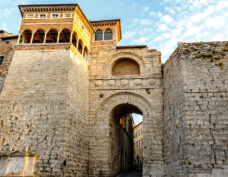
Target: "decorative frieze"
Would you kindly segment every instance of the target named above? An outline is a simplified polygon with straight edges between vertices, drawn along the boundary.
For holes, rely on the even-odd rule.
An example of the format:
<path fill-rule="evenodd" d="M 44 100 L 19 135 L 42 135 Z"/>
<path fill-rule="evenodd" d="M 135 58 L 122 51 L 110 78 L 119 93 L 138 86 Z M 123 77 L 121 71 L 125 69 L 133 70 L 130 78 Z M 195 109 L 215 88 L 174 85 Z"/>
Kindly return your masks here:
<path fill-rule="evenodd" d="M 91 84 L 91 89 L 113 89 L 117 88 L 120 89 L 133 88 L 131 89 L 138 88 L 156 88 L 160 86 L 160 79 L 144 77 L 115 77 L 114 76 L 110 77 L 94 78 L 90 78 Z"/>

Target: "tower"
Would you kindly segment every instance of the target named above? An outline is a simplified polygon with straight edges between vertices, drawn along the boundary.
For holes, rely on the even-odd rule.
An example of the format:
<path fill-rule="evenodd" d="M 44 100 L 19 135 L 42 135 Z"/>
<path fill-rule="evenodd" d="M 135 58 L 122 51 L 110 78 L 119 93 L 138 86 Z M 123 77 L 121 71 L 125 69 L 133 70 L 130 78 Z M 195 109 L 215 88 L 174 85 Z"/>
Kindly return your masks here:
<path fill-rule="evenodd" d="M 1 175 L 32 176 L 69 176 L 73 175 L 82 177 L 87 175 L 88 157 L 88 68 L 88 53 L 90 49 L 90 41 L 94 31 L 91 24 L 77 4 L 61 4 L 57 5 L 23 5 L 19 6 L 22 17 L 22 21 L 19 33 L 18 43 L 16 46 L 11 65 L 1 93 L 0 101 L 2 124 L 1 123 L 0 133 L 3 138 L 0 151 L 2 152 L 1 165 Z M 29 156 L 30 160 L 26 160 Z"/>

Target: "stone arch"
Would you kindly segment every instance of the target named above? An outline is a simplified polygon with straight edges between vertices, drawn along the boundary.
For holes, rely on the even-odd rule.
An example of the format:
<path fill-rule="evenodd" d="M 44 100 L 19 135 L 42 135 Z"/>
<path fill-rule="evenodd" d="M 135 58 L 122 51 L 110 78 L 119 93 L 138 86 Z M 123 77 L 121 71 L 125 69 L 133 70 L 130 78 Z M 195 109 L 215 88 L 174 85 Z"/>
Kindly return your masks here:
<path fill-rule="evenodd" d="M 48 31 L 46 35 L 46 39 L 45 43 L 57 43 L 58 37 L 58 33 L 59 33 L 57 29 L 53 28 L 52 28 L 49 30 Z"/>
<path fill-rule="evenodd" d="M 44 43 L 45 35 L 45 30 L 41 28 L 40 28 L 37 30 L 36 31 L 33 36 L 33 40 L 32 43 Z"/>
<path fill-rule="evenodd" d="M 133 75 L 140 75 L 140 67 L 138 63 L 134 60 L 129 58 L 121 58 L 117 60 L 113 63 L 112 71 L 112 75 L 115 76 Z"/>
<path fill-rule="evenodd" d="M 70 43 L 71 35 L 71 30 L 67 28 L 63 28 L 65 29 L 61 30 L 59 37 L 59 43 Z"/>
<path fill-rule="evenodd" d="M 72 38 L 71 36 L 72 41 L 70 42 L 75 46 L 73 47 L 77 48 L 78 36 L 75 30 L 74 32 L 73 30 L 72 34 Z"/>
<path fill-rule="evenodd" d="M 126 58 L 131 59 L 138 63 L 140 68 L 140 71 L 143 71 L 139 74 L 144 74 L 145 71 L 146 73 L 146 65 L 144 60 L 143 59 L 143 58 L 136 54 L 132 52 L 119 52 L 115 54 L 114 54 L 111 61 L 106 64 L 106 68 L 108 68 L 110 76 L 111 74 L 112 76 L 112 69 L 114 65 L 116 62 L 117 61 L 122 58 Z"/>
<path fill-rule="evenodd" d="M 115 146 L 113 146 L 113 139 L 117 139 L 114 137 L 118 137 L 115 132 L 117 132 L 116 125 L 113 124 L 113 120 L 116 120 L 113 114 L 113 110 L 119 106 L 124 104 L 124 105 L 128 104 L 133 106 L 138 109 L 138 110 L 143 116 L 145 122 L 151 122 L 152 116 L 151 105 L 147 99 L 142 96 L 135 93 L 129 92 L 121 92 L 110 96 L 104 101 L 99 105 L 96 115 L 96 119 L 94 121 L 94 130 L 92 130 L 93 134 L 91 135 L 92 139 L 96 139 L 95 145 L 91 142 L 90 147 L 93 153 L 91 154 L 94 164 L 99 163 L 101 167 L 98 171 L 93 171 L 92 174 L 99 174 L 100 170 L 106 176 L 113 176 L 118 175 L 120 169 L 120 160 L 121 154 L 118 150 L 122 144 L 119 143 Z M 103 155 L 103 160 L 99 159 L 99 153 L 102 153 L 101 156 Z M 112 166 L 118 164 L 119 166 L 114 168 Z M 145 124 L 145 127 L 151 125 L 149 124 Z M 99 131 L 96 135 L 97 129 Z M 116 161 L 116 156 L 118 160 Z M 145 156 L 145 161 L 147 158 Z M 99 150 L 102 149 L 102 152 Z"/>
<path fill-rule="evenodd" d="M 121 92 L 113 95 L 108 98 L 100 105 L 98 110 L 97 113 L 97 118 L 103 115 L 107 115 L 110 114 L 113 108 L 121 104 L 122 104 L 126 103 L 131 104 L 139 108 L 142 112 L 144 117 L 148 117 L 150 112 L 151 106 L 149 102 L 143 97 L 142 96 L 135 93 L 129 92 Z"/>
<path fill-rule="evenodd" d="M 30 43 L 32 38 L 32 30 L 28 29 L 24 29 L 26 30 L 22 30 L 24 31 L 20 33 L 22 34 L 18 35 L 20 36 L 19 39 L 19 43 Z"/>
<path fill-rule="evenodd" d="M 84 45 L 82 40 L 80 39 L 79 38 L 78 46 L 78 50 L 81 55 L 83 54 L 83 49 Z"/>

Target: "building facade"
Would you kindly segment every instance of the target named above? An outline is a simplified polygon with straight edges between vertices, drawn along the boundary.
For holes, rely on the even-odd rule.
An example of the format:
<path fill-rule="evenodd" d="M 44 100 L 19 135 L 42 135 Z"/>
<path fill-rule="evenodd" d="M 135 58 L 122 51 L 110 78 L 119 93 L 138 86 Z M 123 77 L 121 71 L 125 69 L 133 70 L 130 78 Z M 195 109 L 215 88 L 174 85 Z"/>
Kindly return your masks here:
<path fill-rule="evenodd" d="M 136 167 L 137 168 L 142 169 L 143 159 L 143 122 L 140 123 L 134 126 L 134 160 Z"/>
<path fill-rule="evenodd" d="M 121 118 L 132 113 L 143 114 L 143 177 L 171 176 L 208 177 L 227 176 L 228 162 L 228 125 L 227 121 L 228 85 L 228 42 L 186 43 L 181 43 L 164 65 L 160 62 L 161 53 L 155 49 L 150 49 L 146 46 L 118 46 L 121 36 L 121 24 L 119 19 L 96 21 L 89 21 L 78 4 L 60 4 L 56 5 L 23 5 L 19 6 L 22 17 L 22 21 L 18 36 L 1 36 L 1 58 L 0 129 L 0 176 L 31 176 L 54 177 L 58 176 L 87 177 L 113 177 L 129 168 L 122 165 L 129 160 L 125 147 L 132 147 L 126 133 L 120 123 Z"/>

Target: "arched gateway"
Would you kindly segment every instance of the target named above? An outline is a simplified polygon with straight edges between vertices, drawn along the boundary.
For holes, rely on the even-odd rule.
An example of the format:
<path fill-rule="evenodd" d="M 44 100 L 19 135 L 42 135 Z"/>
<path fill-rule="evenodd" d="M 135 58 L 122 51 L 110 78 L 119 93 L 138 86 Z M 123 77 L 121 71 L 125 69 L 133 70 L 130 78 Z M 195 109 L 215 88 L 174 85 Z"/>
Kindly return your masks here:
<path fill-rule="evenodd" d="M 98 107 L 95 118 L 93 127 L 96 127 L 96 130 L 92 130 L 91 136 L 94 138 L 91 138 L 97 141 L 95 147 L 90 146 L 91 153 L 90 156 L 91 160 L 90 169 L 93 169 L 90 174 L 90 176 L 105 176 L 109 177 L 117 175 L 121 172 L 129 170 L 131 168 L 132 162 L 128 157 L 130 154 L 131 149 L 129 148 L 125 137 L 121 137 L 120 129 L 118 126 L 119 118 L 125 114 L 136 113 L 142 114 L 144 119 L 143 124 L 143 134 L 145 135 L 144 142 L 145 146 L 143 154 L 144 158 L 143 163 L 143 170 L 145 174 L 148 173 L 149 166 L 151 166 L 151 157 L 153 154 L 153 150 L 150 146 L 154 132 L 151 131 L 151 127 L 157 126 L 154 120 L 154 126 L 151 126 L 151 122 L 153 122 L 153 115 L 154 113 L 152 109 L 153 108 L 148 100 L 142 96 L 138 94 L 129 92 L 120 92 L 110 96 L 101 103 Z M 120 144 L 124 142 L 126 144 Z M 127 146 L 124 149 L 123 146 Z M 128 148 L 128 152 L 126 148 Z"/>

